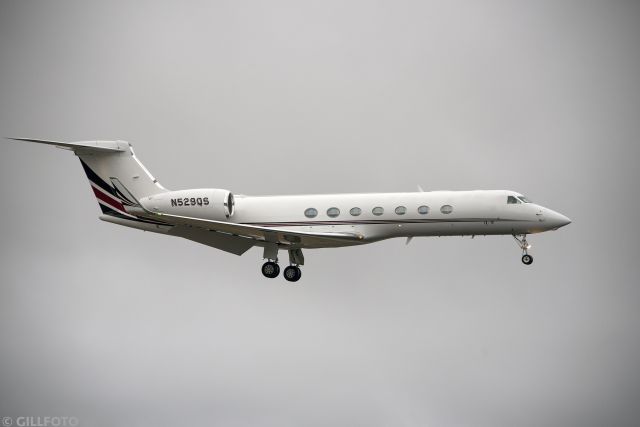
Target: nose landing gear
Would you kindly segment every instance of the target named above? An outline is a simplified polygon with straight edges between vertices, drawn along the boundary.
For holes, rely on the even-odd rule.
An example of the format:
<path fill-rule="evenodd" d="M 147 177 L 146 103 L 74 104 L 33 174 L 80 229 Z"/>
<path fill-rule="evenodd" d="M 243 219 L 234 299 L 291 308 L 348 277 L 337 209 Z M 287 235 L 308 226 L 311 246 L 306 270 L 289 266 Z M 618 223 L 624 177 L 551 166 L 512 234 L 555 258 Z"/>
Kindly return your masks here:
<path fill-rule="evenodd" d="M 529 248 L 530 250 L 531 246 L 527 241 L 526 238 L 526 234 L 522 234 L 520 239 L 519 237 L 514 234 L 513 236 L 517 243 L 520 248 L 522 249 L 523 253 L 521 260 L 526 265 L 530 265 L 533 261 L 533 257 L 527 253 Z"/>

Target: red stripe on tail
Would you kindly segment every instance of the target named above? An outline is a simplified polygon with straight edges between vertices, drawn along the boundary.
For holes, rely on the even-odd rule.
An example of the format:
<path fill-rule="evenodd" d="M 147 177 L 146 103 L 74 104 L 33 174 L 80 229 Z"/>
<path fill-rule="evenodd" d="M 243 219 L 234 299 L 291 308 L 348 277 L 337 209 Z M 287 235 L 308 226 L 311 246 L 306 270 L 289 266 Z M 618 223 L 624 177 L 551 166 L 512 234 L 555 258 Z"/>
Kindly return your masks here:
<path fill-rule="evenodd" d="M 93 187 L 91 187 L 96 197 L 96 198 L 113 207 L 123 212 L 126 212 L 122 203 L 119 201 L 109 196 L 92 186 Z"/>

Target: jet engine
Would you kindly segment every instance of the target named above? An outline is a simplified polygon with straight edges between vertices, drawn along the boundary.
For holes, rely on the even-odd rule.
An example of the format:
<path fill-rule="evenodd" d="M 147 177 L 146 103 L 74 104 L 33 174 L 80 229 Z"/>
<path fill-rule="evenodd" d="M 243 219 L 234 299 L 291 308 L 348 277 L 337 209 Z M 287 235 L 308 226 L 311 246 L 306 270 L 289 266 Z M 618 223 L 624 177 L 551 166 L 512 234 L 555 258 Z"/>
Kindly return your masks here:
<path fill-rule="evenodd" d="M 221 189 L 190 189 L 186 190 L 171 191 L 154 195 L 141 199 L 140 202 L 144 208 L 152 212 L 164 213 L 182 216 L 224 221 L 233 216 L 235 204 L 233 193 L 227 190 Z"/>

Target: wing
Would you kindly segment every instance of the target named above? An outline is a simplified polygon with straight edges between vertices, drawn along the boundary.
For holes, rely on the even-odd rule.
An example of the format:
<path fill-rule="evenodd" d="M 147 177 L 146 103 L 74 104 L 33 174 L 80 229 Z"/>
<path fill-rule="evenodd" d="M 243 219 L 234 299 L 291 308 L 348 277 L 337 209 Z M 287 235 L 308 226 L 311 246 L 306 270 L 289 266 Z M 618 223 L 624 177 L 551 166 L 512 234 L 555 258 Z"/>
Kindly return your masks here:
<path fill-rule="evenodd" d="M 359 233 L 337 232 L 304 232 L 278 228 L 265 227 L 203 219 L 181 216 L 163 213 L 157 213 L 134 208 L 136 215 L 163 221 L 172 225 L 192 227 L 204 230 L 208 230 L 258 241 L 283 244 L 288 246 L 305 247 L 343 246 L 362 243 L 365 236 Z M 127 208 L 129 212 L 130 209 L 134 214 L 133 209 Z"/>

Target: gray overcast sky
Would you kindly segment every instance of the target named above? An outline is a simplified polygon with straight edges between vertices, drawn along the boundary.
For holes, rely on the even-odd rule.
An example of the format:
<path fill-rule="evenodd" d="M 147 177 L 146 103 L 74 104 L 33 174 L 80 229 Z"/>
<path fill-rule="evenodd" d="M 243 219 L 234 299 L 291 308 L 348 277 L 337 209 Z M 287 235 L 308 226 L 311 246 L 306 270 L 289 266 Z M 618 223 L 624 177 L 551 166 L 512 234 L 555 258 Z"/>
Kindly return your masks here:
<path fill-rule="evenodd" d="M 76 2 L 1 1 L 0 6 L 0 135 L 66 139 L 126 139 L 149 169 L 167 188 L 216 187 L 247 194 L 412 191 L 419 184 L 426 189 L 513 189 L 572 218 L 573 225 L 530 238 L 536 263 L 526 268 L 511 237 L 415 239 L 408 247 L 399 239 L 359 248 L 307 251 L 303 279 L 298 286 L 260 276 L 261 250 L 236 257 L 190 242 L 118 227 L 97 220 L 99 211 L 77 159 L 66 151 L 26 144 L 0 142 L 0 416 L 76 415 L 96 426 L 140 419 L 143 425 L 203 420 L 226 426 L 637 426 L 640 422 L 640 294 L 638 283 L 638 137 L 640 129 L 640 6 L 626 1 L 471 2 L 341 1 Z"/>

